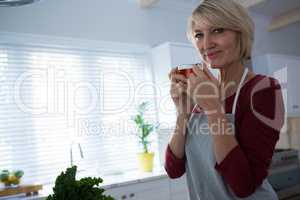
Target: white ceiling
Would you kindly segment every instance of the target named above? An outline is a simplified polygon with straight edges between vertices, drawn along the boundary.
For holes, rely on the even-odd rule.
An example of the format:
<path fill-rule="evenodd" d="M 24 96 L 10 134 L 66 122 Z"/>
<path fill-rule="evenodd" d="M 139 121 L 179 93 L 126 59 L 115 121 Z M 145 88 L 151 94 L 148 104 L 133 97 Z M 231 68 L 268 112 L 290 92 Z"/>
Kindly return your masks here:
<path fill-rule="evenodd" d="M 297 7 L 300 7 L 300 0 L 235 0 L 237 1 L 249 8 L 249 10 L 259 14 L 271 17 L 277 16 L 290 10 Z M 157 0 L 156 3 L 149 7 L 155 8 L 174 9 L 191 10 L 192 9 L 202 1 L 200 0 Z M 148 1 L 150 2 L 154 0 L 135 0 L 138 1 Z"/>
<path fill-rule="evenodd" d="M 137 1 L 140 7 L 148 9 L 161 9 L 165 10 L 165 9 L 169 10 L 174 10 L 174 8 L 177 12 L 178 10 L 190 12 L 194 7 L 200 3 L 200 0 L 156 0 L 158 1 L 150 0 L 128 0 L 131 1 Z M 148 4 L 148 6 L 141 6 L 143 4 Z"/>
<path fill-rule="evenodd" d="M 280 15 L 289 11 L 295 8 L 300 7 L 300 0 L 265 0 L 265 1 L 250 8 L 250 10 L 256 13 L 271 17 L 274 17 Z"/>

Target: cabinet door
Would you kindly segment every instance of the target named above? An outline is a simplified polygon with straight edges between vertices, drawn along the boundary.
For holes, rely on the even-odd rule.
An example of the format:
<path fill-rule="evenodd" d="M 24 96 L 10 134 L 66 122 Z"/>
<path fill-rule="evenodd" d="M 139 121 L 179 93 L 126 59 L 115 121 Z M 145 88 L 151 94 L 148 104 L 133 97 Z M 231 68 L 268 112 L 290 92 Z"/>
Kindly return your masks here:
<path fill-rule="evenodd" d="M 198 54 L 196 50 L 192 45 L 174 44 L 171 43 L 170 46 L 171 67 L 175 67 L 181 64 L 192 64 L 201 62 L 200 56 Z"/>
<path fill-rule="evenodd" d="M 200 58 L 197 54 L 196 50 L 193 46 L 188 44 L 169 43 L 165 43 L 152 49 L 151 54 L 153 73 L 156 87 L 158 114 L 159 121 L 166 129 L 175 125 L 176 115 L 175 107 L 171 98 L 169 94 L 170 86 L 170 81 L 168 75 L 171 69 L 181 64 L 191 64 L 200 62 Z"/>
<path fill-rule="evenodd" d="M 107 189 L 105 192 L 105 194 L 110 195 L 116 200 L 120 200 L 129 199 L 129 195 L 133 193 L 134 193 L 134 188 L 133 188 L 130 186 L 119 186 L 121 187 L 116 187 Z"/>
<path fill-rule="evenodd" d="M 293 57 L 287 56 L 269 56 L 269 61 L 270 75 L 276 78 L 282 85 L 282 90 L 284 98 L 286 105 L 286 111 L 287 111 L 289 115 L 299 115 L 300 113 L 300 99 L 299 88 L 300 80 L 299 82 L 300 66 L 300 58 Z"/>
<path fill-rule="evenodd" d="M 165 200 L 169 200 L 169 183 L 167 178 L 165 178 L 158 180 L 154 180 L 141 183 L 136 183 L 125 186 L 123 186 L 107 189 L 105 193 L 110 195 L 117 200 L 148 200 L 158 199 Z"/>
<path fill-rule="evenodd" d="M 299 116 L 300 114 L 300 95 L 299 91 L 300 79 L 299 80 L 300 73 L 300 60 L 293 60 L 289 61 L 287 69 L 287 86 L 288 98 L 287 96 L 288 104 L 288 112 Z"/>
<path fill-rule="evenodd" d="M 153 181 L 151 181 L 143 183 L 140 184 L 140 187 L 135 194 L 135 200 L 170 200 L 169 182 L 167 178 L 162 178 L 164 179 Z"/>
<path fill-rule="evenodd" d="M 160 200 L 170 200 L 170 197 L 169 192 L 170 191 L 166 190 L 160 188 L 155 189 L 157 190 L 152 190 L 136 193 L 135 199 L 133 200 L 157 200 L 155 199 Z M 183 200 L 182 198 L 181 200 Z"/>
<path fill-rule="evenodd" d="M 282 91 L 284 99 L 285 106 L 287 113 L 287 115 L 292 116 L 300 116 L 300 98 L 299 87 L 300 81 L 299 77 L 300 71 L 300 57 L 282 55 L 268 54 L 270 55 L 265 55 L 254 58 L 254 73 L 260 73 L 263 71 L 260 69 L 266 69 L 263 74 L 276 78 L 282 86 Z"/>
<path fill-rule="evenodd" d="M 292 58 L 280 55 L 274 55 L 270 54 L 272 55 L 266 55 L 267 58 L 269 75 L 273 76 L 276 72 L 280 71 L 286 67 L 288 67 L 289 64 Z"/>

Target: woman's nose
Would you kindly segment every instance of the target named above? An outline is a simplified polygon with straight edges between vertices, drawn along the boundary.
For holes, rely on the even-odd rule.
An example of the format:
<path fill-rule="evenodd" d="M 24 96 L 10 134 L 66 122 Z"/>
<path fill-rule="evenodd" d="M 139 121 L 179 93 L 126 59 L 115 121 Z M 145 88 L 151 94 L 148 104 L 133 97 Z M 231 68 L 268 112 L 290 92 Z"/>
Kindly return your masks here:
<path fill-rule="evenodd" d="M 209 49 L 214 48 L 215 44 L 211 35 L 209 34 L 205 34 L 203 38 L 203 49 L 205 50 Z"/>

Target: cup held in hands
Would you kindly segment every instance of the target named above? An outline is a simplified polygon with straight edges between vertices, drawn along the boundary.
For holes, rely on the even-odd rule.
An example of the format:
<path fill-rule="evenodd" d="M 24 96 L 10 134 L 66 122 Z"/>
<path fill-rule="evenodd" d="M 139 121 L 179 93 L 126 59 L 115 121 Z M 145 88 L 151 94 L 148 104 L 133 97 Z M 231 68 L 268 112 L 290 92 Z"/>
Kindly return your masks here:
<path fill-rule="evenodd" d="M 182 74 L 183 75 L 187 78 L 192 74 L 194 74 L 193 69 L 193 64 L 183 64 L 178 66 L 177 67 L 177 72 L 178 74 Z M 200 64 L 196 64 L 194 65 L 198 65 Z"/>

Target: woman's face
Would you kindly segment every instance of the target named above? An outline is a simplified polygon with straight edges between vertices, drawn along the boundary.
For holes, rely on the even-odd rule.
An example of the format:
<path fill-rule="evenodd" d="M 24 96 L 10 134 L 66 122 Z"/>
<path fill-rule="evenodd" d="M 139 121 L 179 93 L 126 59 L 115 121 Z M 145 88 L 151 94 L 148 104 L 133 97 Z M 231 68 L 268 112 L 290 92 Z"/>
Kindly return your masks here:
<path fill-rule="evenodd" d="M 237 45 L 237 33 L 231 30 L 226 29 L 217 27 L 213 27 L 205 23 L 199 23 L 194 26 L 193 36 L 196 48 L 203 58 L 207 63 L 211 64 L 212 68 L 222 68 L 227 66 L 235 62 L 239 61 L 239 49 Z"/>

